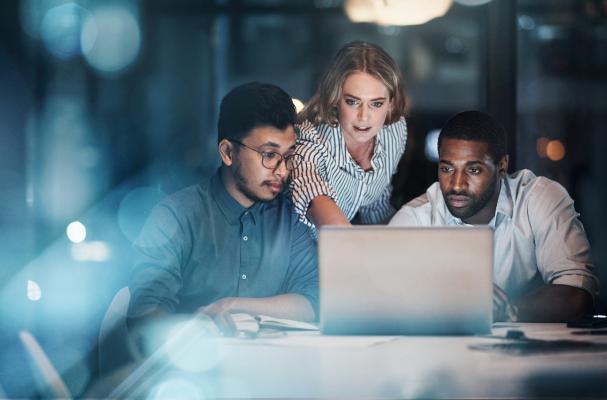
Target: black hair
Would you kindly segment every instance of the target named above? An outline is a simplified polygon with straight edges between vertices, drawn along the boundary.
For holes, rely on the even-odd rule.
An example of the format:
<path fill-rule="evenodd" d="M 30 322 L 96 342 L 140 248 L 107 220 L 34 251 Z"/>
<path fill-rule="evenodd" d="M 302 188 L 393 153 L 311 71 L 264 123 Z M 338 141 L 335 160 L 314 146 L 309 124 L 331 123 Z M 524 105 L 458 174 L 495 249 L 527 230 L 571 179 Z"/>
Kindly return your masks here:
<path fill-rule="evenodd" d="M 295 123 L 296 114 L 295 107 L 290 96 L 282 89 L 276 85 L 252 82 L 235 87 L 221 101 L 218 124 L 218 142 L 227 138 L 241 140 L 247 136 L 253 128 L 263 126 L 268 126 L 283 130 Z"/>
<path fill-rule="evenodd" d="M 448 120 L 441 130 L 438 140 L 438 148 L 440 152 L 442 140 L 446 138 L 455 139 L 484 142 L 488 144 L 488 151 L 494 162 L 497 164 L 501 158 L 507 154 L 507 137 L 505 129 L 491 115 L 478 111 L 466 111 L 457 114 Z"/>

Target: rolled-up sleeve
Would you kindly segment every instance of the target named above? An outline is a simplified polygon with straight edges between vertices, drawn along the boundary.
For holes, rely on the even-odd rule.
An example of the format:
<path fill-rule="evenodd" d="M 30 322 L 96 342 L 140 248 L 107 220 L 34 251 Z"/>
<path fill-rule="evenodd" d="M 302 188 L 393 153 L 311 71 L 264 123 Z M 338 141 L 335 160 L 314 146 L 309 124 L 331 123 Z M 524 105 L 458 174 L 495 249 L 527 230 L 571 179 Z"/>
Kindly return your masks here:
<path fill-rule="evenodd" d="M 534 230 L 534 238 L 536 245 L 536 257 L 539 269 L 545 282 L 553 284 L 562 284 L 582 288 L 594 296 L 598 295 L 599 286 L 598 279 L 594 273 L 594 265 L 592 259 L 590 245 L 583 226 L 574 207 L 574 202 L 563 187 L 557 183 L 543 178 L 538 178 L 538 190 L 534 191 L 534 197 L 529 200 L 529 214 Z"/>
<path fill-rule="evenodd" d="M 169 312 L 173 312 L 178 303 L 177 295 L 182 286 L 182 277 L 181 268 L 183 256 L 187 253 L 186 247 L 191 245 L 191 238 L 185 234 L 186 230 L 171 206 L 165 202 L 155 207 L 134 244 L 137 255 L 129 284 L 129 288 L 131 292 L 131 301 L 129 307 L 129 317 L 132 318 L 141 316 L 159 309 Z"/>
<path fill-rule="evenodd" d="M 298 167 L 292 171 L 291 176 L 290 189 L 295 209 L 301 220 L 309 226 L 313 226 L 306 216 L 310 202 L 315 198 L 322 195 L 329 196 L 339 207 L 337 196 L 334 190 L 327 181 L 326 176 L 326 161 L 329 156 L 325 147 L 320 143 L 316 129 L 310 122 L 307 121 L 298 127 L 299 133 L 295 152 L 302 157 L 302 161 Z"/>
<path fill-rule="evenodd" d="M 307 298 L 314 310 L 316 316 L 318 319 L 319 301 L 318 264 L 317 247 L 316 243 L 311 234 L 308 227 L 299 221 L 295 221 L 295 228 L 292 234 L 290 261 L 284 289 L 284 293 L 296 293 L 302 295 Z"/>

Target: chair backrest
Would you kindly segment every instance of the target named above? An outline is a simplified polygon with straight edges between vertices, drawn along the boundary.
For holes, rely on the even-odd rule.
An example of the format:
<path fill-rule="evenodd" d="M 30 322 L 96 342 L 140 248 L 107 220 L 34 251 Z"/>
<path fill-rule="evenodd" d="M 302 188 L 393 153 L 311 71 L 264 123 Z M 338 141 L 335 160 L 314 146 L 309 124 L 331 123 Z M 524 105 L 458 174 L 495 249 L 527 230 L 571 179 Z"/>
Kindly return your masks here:
<path fill-rule="evenodd" d="M 98 347 L 99 375 L 103 376 L 128 363 L 136 360 L 137 356 L 134 345 L 129 335 L 126 321 L 131 295 L 128 287 L 123 287 L 115 295 L 107 310 L 100 326 Z"/>
<path fill-rule="evenodd" d="M 51 362 L 42 348 L 34 336 L 28 330 L 22 330 L 19 334 L 19 338 L 25 349 L 30 367 L 39 392 L 43 397 L 60 398 L 71 398 L 71 394 L 68 388 L 58 372 Z"/>

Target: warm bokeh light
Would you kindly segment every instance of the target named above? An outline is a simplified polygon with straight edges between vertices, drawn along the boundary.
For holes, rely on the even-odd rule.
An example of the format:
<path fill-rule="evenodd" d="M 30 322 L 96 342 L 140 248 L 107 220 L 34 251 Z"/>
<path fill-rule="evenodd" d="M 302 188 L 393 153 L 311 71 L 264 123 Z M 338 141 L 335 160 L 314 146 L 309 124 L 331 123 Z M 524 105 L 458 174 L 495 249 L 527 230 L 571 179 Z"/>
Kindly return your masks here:
<path fill-rule="evenodd" d="M 295 106 L 297 114 L 298 113 L 302 111 L 304 107 L 304 103 L 300 100 L 296 98 L 293 98 L 292 101 Z"/>
<path fill-rule="evenodd" d="M 41 299 L 42 294 L 40 286 L 35 281 L 29 280 L 27 282 L 27 298 L 32 301 L 37 301 Z"/>
<path fill-rule="evenodd" d="M 346 14 L 351 21 L 356 22 L 361 22 L 376 23 L 380 25 L 392 25 L 399 26 L 423 24 L 435 18 L 443 16 L 449 9 L 452 4 L 452 0 L 435 0 L 431 1 L 423 0 L 345 0 L 344 7 Z"/>
<path fill-rule="evenodd" d="M 87 232 L 85 226 L 79 221 L 73 221 L 67 226 L 66 233 L 69 240 L 74 243 L 80 243 L 85 240 Z"/>
<path fill-rule="evenodd" d="M 563 143 L 559 140 L 553 140 L 547 143 L 546 150 L 546 154 L 549 159 L 553 161 L 559 161 L 563 159 L 565 155 L 565 147 Z"/>
<path fill-rule="evenodd" d="M 546 153 L 547 146 L 550 140 L 545 137 L 541 137 L 537 139 L 536 144 L 536 149 L 538 156 L 542 158 L 546 158 L 547 154 Z"/>

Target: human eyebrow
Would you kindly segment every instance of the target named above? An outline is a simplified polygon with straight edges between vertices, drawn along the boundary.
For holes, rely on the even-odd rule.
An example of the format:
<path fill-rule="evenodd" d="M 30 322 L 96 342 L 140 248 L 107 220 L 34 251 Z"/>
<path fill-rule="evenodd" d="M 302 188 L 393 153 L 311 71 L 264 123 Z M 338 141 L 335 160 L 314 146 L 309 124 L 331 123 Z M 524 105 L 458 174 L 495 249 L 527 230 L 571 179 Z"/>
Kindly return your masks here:
<path fill-rule="evenodd" d="M 269 147 L 273 148 L 280 149 L 280 145 L 277 143 L 273 142 L 269 141 L 271 142 L 267 142 L 260 145 L 260 147 Z"/>
<path fill-rule="evenodd" d="M 453 165 L 453 163 L 451 161 L 442 159 L 438 161 L 440 162 L 438 163 L 442 164 Z"/>

